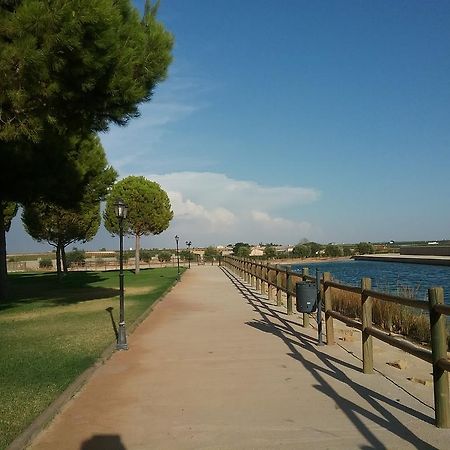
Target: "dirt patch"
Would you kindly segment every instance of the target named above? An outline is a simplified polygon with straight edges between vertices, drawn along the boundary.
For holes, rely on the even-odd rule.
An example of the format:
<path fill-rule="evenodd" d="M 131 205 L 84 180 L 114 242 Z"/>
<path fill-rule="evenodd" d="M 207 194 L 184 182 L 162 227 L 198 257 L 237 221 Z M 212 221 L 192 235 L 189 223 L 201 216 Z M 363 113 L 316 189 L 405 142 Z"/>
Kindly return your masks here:
<path fill-rule="evenodd" d="M 90 301 L 82 302 L 70 305 L 65 305 L 61 307 L 56 307 L 52 306 L 48 307 L 41 307 L 35 310 L 27 312 L 23 312 L 16 314 L 6 314 L 0 318 L 0 322 L 20 321 L 24 320 L 35 319 L 52 316 L 56 316 L 62 314 L 66 314 L 72 312 L 86 312 L 98 310 L 102 310 L 111 305 L 111 302 L 117 302 L 116 298 L 113 297 L 108 299 L 100 299 L 96 301 Z"/>
<path fill-rule="evenodd" d="M 139 295 L 149 293 L 153 291 L 155 289 L 152 287 L 126 287 L 125 285 L 125 294 L 135 295 Z"/>

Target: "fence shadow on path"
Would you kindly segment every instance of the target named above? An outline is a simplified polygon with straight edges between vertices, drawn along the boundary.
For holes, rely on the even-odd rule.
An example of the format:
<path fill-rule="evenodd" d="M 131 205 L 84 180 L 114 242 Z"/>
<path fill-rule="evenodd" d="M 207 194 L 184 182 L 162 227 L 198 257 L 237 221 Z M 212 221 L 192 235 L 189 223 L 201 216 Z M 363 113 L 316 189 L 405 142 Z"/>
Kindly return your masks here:
<path fill-rule="evenodd" d="M 313 387 L 334 400 L 336 404 L 371 445 L 362 447 L 364 449 L 381 449 L 386 447 L 365 424 L 360 417 L 364 417 L 376 425 L 380 426 L 419 449 L 430 450 L 436 448 L 423 440 L 395 417 L 385 406 L 386 405 L 409 415 L 430 424 L 434 423 L 433 417 L 413 409 L 360 384 L 351 379 L 342 369 L 342 367 L 360 372 L 360 368 L 349 363 L 338 359 L 325 352 L 326 347 L 317 347 L 315 339 L 294 329 L 294 325 L 299 327 L 298 323 L 283 317 L 285 313 L 273 309 L 273 304 L 268 303 L 266 298 L 261 295 L 228 270 L 222 266 L 222 270 L 245 299 L 262 318 L 246 323 L 262 332 L 272 334 L 283 341 L 289 349 L 288 355 L 297 361 L 314 376 L 318 384 Z M 329 376 L 349 386 L 361 399 L 361 403 L 368 402 L 378 415 L 337 393 L 324 376 Z M 307 358 L 308 354 L 317 358 L 323 365 L 316 364 Z"/>

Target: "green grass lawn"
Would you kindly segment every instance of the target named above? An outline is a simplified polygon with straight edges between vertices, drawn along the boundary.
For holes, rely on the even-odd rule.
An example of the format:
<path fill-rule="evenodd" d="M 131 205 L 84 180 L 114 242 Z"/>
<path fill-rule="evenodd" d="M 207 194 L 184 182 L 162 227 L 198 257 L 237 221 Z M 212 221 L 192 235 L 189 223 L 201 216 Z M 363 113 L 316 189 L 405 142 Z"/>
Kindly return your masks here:
<path fill-rule="evenodd" d="M 113 321 L 117 324 L 119 310 L 118 272 L 72 272 L 59 283 L 54 273 L 36 274 L 13 274 L 9 275 L 10 289 L 9 301 L 0 305 L 0 341 L 1 349 L 0 372 L 0 449 L 3 449 L 81 373 L 95 362 L 108 345 L 115 341 Z M 125 296 L 126 322 L 128 327 L 176 281 L 177 268 L 145 269 L 138 276 L 131 272 L 125 272 Z"/>

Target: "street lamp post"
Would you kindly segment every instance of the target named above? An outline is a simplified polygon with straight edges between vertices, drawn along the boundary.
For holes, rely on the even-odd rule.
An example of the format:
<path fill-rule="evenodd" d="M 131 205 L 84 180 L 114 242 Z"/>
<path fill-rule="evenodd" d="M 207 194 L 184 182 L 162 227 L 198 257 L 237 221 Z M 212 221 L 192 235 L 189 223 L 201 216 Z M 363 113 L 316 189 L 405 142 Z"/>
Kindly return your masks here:
<path fill-rule="evenodd" d="M 125 321 L 124 308 L 124 284 L 123 261 L 123 221 L 127 216 L 128 208 L 122 199 L 118 199 L 115 205 L 115 212 L 119 222 L 120 238 L 120 253 L 119 257 L 120 263 L 119 279 L 120 287 L 120 314 L 119 325 L 116 349 L 121 350 L 128 350 L 128 347 L 126 335 Z"/>
<path fill-rule="evenodd" d="M 186 244 L 188 248 L 188 268 L 190 268 L 191 254 L 190 248 L 192 244 L 192 242 L 190 241 L 186 241 Z"/>
<path fill-rule="evenodd" d="M 180 277 L 180 270 L 179 253 L 179 237 L 177 234 L 175 237 L 176 242 L 176 246 L 177 264 L 177 278 L 179 281 Z"/>

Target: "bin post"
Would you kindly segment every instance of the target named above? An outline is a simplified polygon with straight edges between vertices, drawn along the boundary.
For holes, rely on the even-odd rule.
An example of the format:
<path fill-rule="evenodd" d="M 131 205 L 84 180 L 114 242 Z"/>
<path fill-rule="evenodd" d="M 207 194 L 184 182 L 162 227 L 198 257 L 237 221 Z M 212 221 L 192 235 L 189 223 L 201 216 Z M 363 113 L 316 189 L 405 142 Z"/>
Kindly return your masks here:
<path fill-rule="evenodd" d="M 292 295 L 292 277 L 289 272 L 288 270 L 286 273 L 286 280 L 287 300 L 287 312 L 288 316 L 293 314 Z"/>
<path fill-rule="evenodd" d="M 361 296 L 361 302 L 362 340 L 363 369 L 363 373 L 368 374 L 373 374 L 373 340 L 371 335 L 367 332 L 367 328 L 372 327 L 372 298 L 366 295 L 363 291 L 371 289 L 371 278 L 363 278 L 361 282 L 361 287 L 362 291 Z"/>
<path fill-rule="evenodd" d="M 322 299 L 320 287 L 320 273 L 318 269 L 316 269 L 316 278 L 317 300 L 317 313 L 318 335 L 318 345 L 321 346 L 325 344 L 323 344 L 322 333 Z"/>
<path fill-rule="evenodd" d="M 435 423 L 438 428 L 450 428 L 449 383 L 448 372 L 439 366 L 439 360 L 447 357 L 446 316 L 435 310 L 434 306 L 440 304 L 444 304 L 444 292 L 442 288 L 430 288 L 428 292 L 430 318 L 431 336 L 433 375 L 434 398 L 435 408 Z"/>
<path fill-rule="evenodd" d="M 303 313 L 303 328 L 308 328 L 310 324 L 309 321 L 309 314 L 307 313 Z M 305 267 L 306 268 L 302 268 L 302 280 L 305 281 L 305 277 L 308 276 L 309 276 L 309 268 Z"/>
<path fill-rule="evenodd" d="M 325 317 L 326 331 L 327 345 L 332 345 L 335 343 L 333 318 L 330 314 L 330 311 L 332 311 L 332 304 L 331 287 L 326 285 L 326 282 L 331 280 L 331 275 L 328 271 L 323 274 L 323 287 L 324 297 Z"/>

